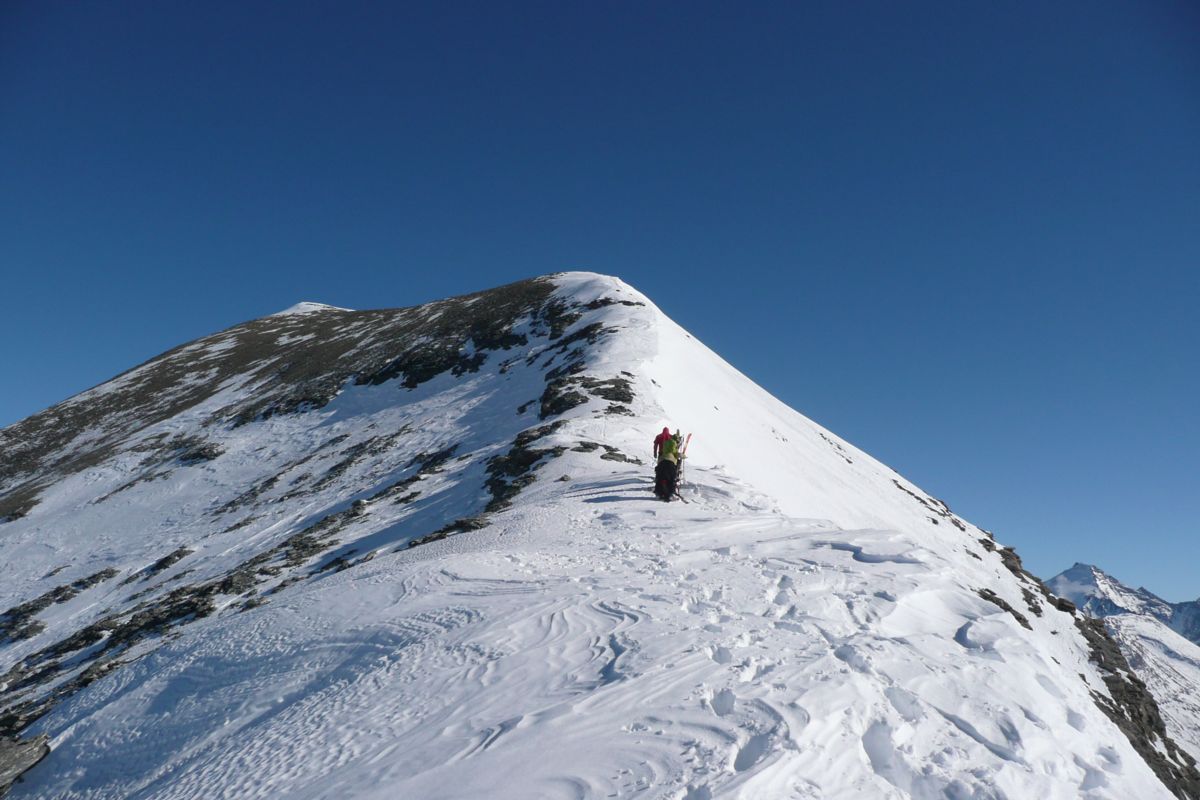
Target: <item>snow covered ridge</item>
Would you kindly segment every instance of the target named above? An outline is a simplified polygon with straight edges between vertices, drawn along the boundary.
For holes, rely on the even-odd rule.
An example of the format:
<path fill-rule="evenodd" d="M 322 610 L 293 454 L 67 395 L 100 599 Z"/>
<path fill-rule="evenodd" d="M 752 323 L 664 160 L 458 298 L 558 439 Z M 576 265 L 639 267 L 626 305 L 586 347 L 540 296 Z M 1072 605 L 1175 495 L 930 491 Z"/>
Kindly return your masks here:
<path fill-rule="evenodd" d="M 466 372 L 475 366 L 463 352 L 468 343 L 479 348 L 512 346 L 523 335 L 510 330 L 514 321 L 540 307 L 547 315 L 542 324 L 561 326 L 556 305 L 547 303 L 555 285 L 547 279 L 537 279 L 482 293 L 406 309 L 352 312 L 323 307 L 322 312 L 274 315 L 237 326 L 174 349 L 103 384 L 0 431 L 0 447 L 6 455 L 0 466 L 0 519 L 18 518 L 35 506 L 43 485 L 103 461 L 122 443 L 149 426 L 204 408 L 205 417 L 192 423 L 201 428 L 244 423 L 269 415 L 325 406 L 352 377 L 355 383 L 380 383 L 399 375 L 410 388 L 448 369 Z M 163 443 L 143 441 L 147 451 Z"/>
<path fill-rule="evenodd" d="M 887 467 L 769 396 L 616 278 L 569 272 L 412 309 L 273 314 L 183 346 L 0 433 L 0 638 L 0 741 L 0 777 L 25 773 L 12 798 L 371 797 L 926 798 L 1200 797 L 1194 761 L 1177 747 L 1110 636 L 1025 573 L 1016 554 Z M 650 493 L 649 440 L 665 423 L 694 431 L 681 503 L 659 504 Z"/>
<path fill-rule="evenodd" d="M 317 312 L 334 311 L 350 311 L 352 310 L 309 301 L 303 301 L 288 308 L 276 313 L 270 316 L 281 316 L 295 314 L 304 314 Z"/>

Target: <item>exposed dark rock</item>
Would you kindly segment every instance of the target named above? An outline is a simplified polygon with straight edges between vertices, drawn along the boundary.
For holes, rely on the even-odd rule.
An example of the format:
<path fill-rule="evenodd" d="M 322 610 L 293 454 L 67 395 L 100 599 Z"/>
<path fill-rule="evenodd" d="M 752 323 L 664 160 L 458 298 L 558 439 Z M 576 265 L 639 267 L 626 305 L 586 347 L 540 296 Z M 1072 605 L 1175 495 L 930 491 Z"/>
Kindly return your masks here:
<path fill-rule="evenodd" d="M 575 308 L 560 301 L 554 301 L 546 304 L 540 320 L 546 327 L 546 334 L 551 341 L 560 339 L 568 328 L 572 326 L 582 318 L 582 313 Z"/>
<path fill-rule="evenodd" d="M 138 580 L 146 580 L 170 567 L 186 556 L 191 554 L 195 551 L 185 547 L 181 547 L 156 561 L 145 569 L 131 575 L 121 582 L 121 585 L 127 585 Z"/>
<path fill-rule="evenodd" d="M 1043 614 L 1042 601 L 1039 596 L 1056 609 L 1066 611 L 1067 609 L 1058 604 L 1058 598 L 1054 597 L 1043 583 L 1035 576 L 1024 568 L 1021 558 L 1012 548 L 997 546 L 991 534 L 985 531 L 987 537 L 976 540 L 986 551 L 998 554 L 1004 567 L 1020 581 L 1023 597 L 1031 612 L 1038 616 Z M 1070 612 L 1074 610 L 1072 605 Z"/>
<path fill-rule="evenodd" d="M 311 574 L 317 574 L 330 571 L 337 572 L 343 571 L 353 565 L 352 556 L 358 551 L 355 549 L 351 549 L 315 568 Z"/>
<path fill-rule="evenodd" d="M 549 281 L 533 280 L 510 285 L 486 292 L 448 300 L 421 307 L 424 312 L 415 329 L 406 329 L 403 353 L 378 369 L 363 372 L 355 383 L 377 385 L 400 377 L 403 387 L 414 388 L 446 371 L 456 375 L 477 371 L 486 360 L 488 351 L 506 350 L 528 343 L 527 336 L 513 332 L 513 327 L 521 318 L 540 315 L 552 330 L 563 321 L 563 312 L 557 304 L 545 302 L 554 287 Z"/>
<path fill-rule="evenodd" d="M 580 392 L 569 388 L 569 383 L 562 381 L 555 381 L 547 385 L 540 402 L 540 418 L 544 419 L 564 413 L 588 402 L 587 396 Z"/>
<path fill-rule="evenodd" d="M 822 432 L 818 432 L 820 437 L 828 443 L 847 464 L 852 464 L 853 460 L 848 455 L 842 445 L 838 442 Z M 916 495 L 906 489 L 903 490 L 916 497 Z M 937 520 L 933 519 L 934 524 L 937 524 Z M 783 441 L 787 441 L 786 437 L 783 437 Z M 901 486 L 902 489 L 905 487 Z M 919 496 L 917 499 L 920 500 Z"/>
<path fill-rule="evenodd" d="M 504 454 L 492 457 L 487 463 L 487 488 L 493 497 L 484 510 L 489 513 L 499 511 L 509 507 L 512 499 L 535 479 L 533 474 L 547 456 L 553 457 L 565 452 L 567 448 L 560 446 L 540 449 L 529 446 L 534 442 L 557 431 L 566 422 L 560 421 L 528 430 L 518 434 L 509 450 Z"/>
<path fill-rule="evenodd" d="M 113 628 L 105 644 L 105 650 L 126 647 L 148 637 L 160 635 L 183 622 L 210 616 L 216 608 L 212 597 L 217 593 L 217 586 L 210 584 L 193 587 L 183 587 L 173 591 L 164 598 L 135 613 Z"/>
<path fill-rule="evenodd" d="M 591 310 L 597 310 L 601 308 L 615 305 L 630 306 L 628 307 L 644 306 L 644 303 L 636 301 L 622 300 L 618 300 L 611 298 L 603 298 L 591 301 L 581 307 Z"/>
<path fill-rule="evenodd" d="M 106 568 L 72 583 L 71 587 L 79 591 L 84 591 L 112 578 L 119 574 L 117 570 L 113 568 Z"/>
<path fill-rule="evenodd" d="M 0 797 L 3 797 L 20 776 L 41 761 L 50 751 L 47 735 L 43 734 L 25 741 L 0 737 Z"/>
<path fill-rule="evenodd" d="M 486 514 L 457 520 L 430 534 L 410 541 L 402 549 L 409 549 L 447 538 L 453 534 L 482 529 L 488 525 L 490 521 Z"/>
<path fill-rule="evenodd" d="M 604 413 L 608 415 L 614 415 L 635 416 L 635 413 L 628 407 L 616 404 L 611 404 L 605 409 Z"/>
<path fill-rule="evenodd" d="M 30 486 L 18 491 L 15 491 L 4 497 L 0 497 L 0 524 L 12 522 L 25 517 L 41 500 L 36 496 L 44 486 Z"/>
<path fill-rule="evenodd" d="M 455 456 L 458 445 L 452 445 L 434 452 L 417 454 L 408 462 L 408 468 L 418 466 L 420 473 L 427 474 L 439 470 L 441 466 Z"/>
<path fill-rule="evenodd" d="M 1043 615 L 1041 604 L 1038 599 L 1026 586 L 1022 586 L 1021 589 L 1023 598 L 1029 609 L 1034 615 L 1039 617 Z"/>
<path fill-rule="evenodd" d="M 630 381 L 624 378 L 615 378 L 603 380 L 587 377 L 580 377 L 579 382 L 592 395 L 603 399 L 619 403 L 630 403 L 635 399 Z"/>
<path fill-rule="evenodd" d="M 1013 608 L 1007 601 L 1000 597 L 990 589 L 984 588 L 977 591 L 978 596 L 985 600 L 994 604 L 1008 612 L 1024 627 L 1028 629 L 1032 628 L 1027 618 Z"/>
<path fill-rule="evenodd" d="M 635 397 L 628 379 L 618 377 L 606 380 L 573 374 L 570 369 L 560 372 L 556 370 L 551 372 L 541 399 L 540 415 L 542 419 L 561 414 L 588 401 L 588 395 L 618 403 L 631 403 Z"/>
<path fill-rule="evenodd" d="M 177 461 L 184 466 L 188 466 L 213 460 L 223 455 L 224 451 L 221 447 L 213 443 L 194 438 L 187 438 L 174 441 L 171 446 L 175 448 Z"/>
<path fill-rule="evenodd" d="M 264 605 L 269 601 L 265 596 L 252 596 L 241 605 L 240 610 L 244 611 L 248 611 L 258 607 Z"/>
<path fill-rule="evenodd" d="M 1134 674 L 1116 642 L 1109 634 L 1102 620 L 1076 615 L 1074 623 L 1089 645 L 1091 660 L 1101 671 L 1109 696 L 1097 691 L 1092 692 L 1093 701 L 1117 726 L 1166 787 L 1181 800 L 1200 800 L 1200 776 L 1194 759 L 1177 745 L 1167 733 L 1157 704 L 1143 682 Z"/>
<path fill-rule="evenodd" d="M 966 523 L 953 513 L 948 505 L 942 500 L 929 496 L 922 497 L 905 486 L 893 477 L 893 483 L 898 489 L 907 494 L 930 511 L 939 517 L 947 520 L 961 531 L 966 531 Z M 931 517 L 931 522 L 937 524 L 938 520 Z"/>
<path fill-rule="evenodd" d="M 606 327 L 601 323 L 596 322 L 583 327 L 574 332 L 555 341 L 555 349 L 559 352 L 565 352 L 575 344 L 585 342 L 592 344 L 598 341 L 600 337 L 615 330 Z M 552 335 L 552 339 L 557 338 Z"/>
<path fill-rule="evenodd" d="M 1024 584 L 1022 588 L 1027 603 L 1037 616 L 1041 616 L 1041 604 L 1029 589 L 1036 591 L 1047 602 L 1054 605 L 1056 599 L 1041 580 L 1025 569 L 1019 555 L 1010 547 L 997 547 L 993 545 L 988 549 L 992 549 L 999 554 L 1005 567 Z M 982 538 L 980 542 L 991 541 Z"/>
<path fill-rule="evenodd" d="M 119 574 L 115 569 L 107 568 L 71 583 L 56 587 L 34 599 L 10 608 L 0 615 L 0 643 L 7 639 L 17 640 L 31 638 L 44 630 L 44 625 L 32 618 L 51 605 L 68 601 L 80 593 Z"/>
<path fill-rule="evenodd" d="M 1070 599 L 1055 596 L 1052 601 L 1055 607 L 1059 610 L 1072 614 L 1076 613 L 1077 609 L 1074 603 Z"/>
<path fill-rule="evenodd" d="M 260 518 L 259 515 L 250 515 L 236 522 L 235 522 L 224 529 L 223 533 L 229 533 L 248 526 Z"/>
<path fill-rule="evenodd" d="M 616 448 L 608 445 L 602 445 L 606 452 L 599 457 L 603 460 L 605 460 L 642 465 L 644 462 L 637 458 L 627 456 Z"/>

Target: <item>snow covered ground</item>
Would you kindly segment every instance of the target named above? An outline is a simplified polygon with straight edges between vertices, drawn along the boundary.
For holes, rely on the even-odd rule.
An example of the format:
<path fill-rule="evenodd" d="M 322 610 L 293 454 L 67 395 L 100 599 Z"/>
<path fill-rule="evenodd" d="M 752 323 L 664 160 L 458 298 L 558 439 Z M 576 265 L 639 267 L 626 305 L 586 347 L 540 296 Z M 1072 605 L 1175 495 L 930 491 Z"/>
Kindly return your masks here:
<path fill-rule="evenodd" d="M 478 371 L 439 375 L 413 388 L 351 383 L 321 408 L 230 426 L 211 425 L 211 411 L 255 387 L 232 380 L 200 405 L 140 430 L 112 456 L 52 484 L 29 514 L 0 526 L 0 603 L 10 607 L 109 566 L 117 573 L 37 612 L 44 630 L 0 647 L 10 696 L 26 697 L 30 662 L 58 664 L 51 686 L 96 663 L 113 664 L 22 732 L 48 734 L 53 752 L 10 791 L 13 798 L 934 798 L 1169 798 L 1168 789 L 1093 699 L 1110 691 L 1071 615 L 1056 608 L 1015 571 L 989 536 L 874 459 L 770 397 L 617 279 L 573 272 L 556 278 L 557 296 L 580 311 L 562 337 L 534 335 L 536 319 L 513 320 L 528 342 L 484 355 Z M 682 503 L 660 504 L 650 494 L 649 440 L 665 424 L 693 432 Z M 162 635 L 130 634 L 127 648 L 105 650 L 141 601 L 169 606 L 183 596 L 205 612 L 173 619 Z M 203 459 L 146 463 L 145 443 L 201 435 L 213 448 Z M 85 648 L 43 655 L 71 633 L 120 617 Z M 584 401 L 546 416 L 545 398 L 572 392 Z M 341 311 L 312 305 L 283 317 L 296 323 Z M 570 339 L 593 325 L 607 332 Z"/>

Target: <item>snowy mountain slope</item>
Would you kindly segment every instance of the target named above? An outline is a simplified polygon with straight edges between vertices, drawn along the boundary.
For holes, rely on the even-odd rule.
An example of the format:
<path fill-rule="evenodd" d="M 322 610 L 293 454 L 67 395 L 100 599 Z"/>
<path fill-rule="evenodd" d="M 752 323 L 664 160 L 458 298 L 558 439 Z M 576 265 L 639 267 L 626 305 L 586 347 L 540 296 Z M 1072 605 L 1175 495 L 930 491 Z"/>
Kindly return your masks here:
<path fill-rule="evenodd" d="M 1053 601 L 1007 549 L 877 461 L 774 400 L 615 278 L 573 272 L 413 309 L 366 313 L 307 306 L 199 340 L 1 433 L 11 460 L 0 473 L 8 522 L 0 526 L 0 634 L 0 733 L 48 737 L 52 752 L 11 791 L 12 797 L 595 797 L 1200 797 L 1196 768 L 1144 711 L 1148 700 L 1107 635 Z M 683 503 L 659 504 L 649 494 L 648 441 L 664 423 L 694 431 Z"/>
<path fill-rule="evenodd" d="M 1120 614 L 1105 619 L 1106 624 L 1140 679 L 1144 681 L 1157 701 L 1168 732 L 1177 743 L 1195 758 L 1200 759 L 1200 647 L 1156 621 L 1132 614 Z"/>
<path fill-rule="evenodd" d="M 1200 646 L 1182 635 L 1183 631 L 1194 631 L 1194 602 L 1171 604 L 1143 588 L 1132 589 L 1094 566 L 1078 563 L 1046 582 L 1056 593 L 1072 600 L 1085 613 L 1102 619 L 1136 673 L 1145 683 L 1156 700 L 1168 731 L 1177 743 L 1194 757 L 1200 758 Z"/>

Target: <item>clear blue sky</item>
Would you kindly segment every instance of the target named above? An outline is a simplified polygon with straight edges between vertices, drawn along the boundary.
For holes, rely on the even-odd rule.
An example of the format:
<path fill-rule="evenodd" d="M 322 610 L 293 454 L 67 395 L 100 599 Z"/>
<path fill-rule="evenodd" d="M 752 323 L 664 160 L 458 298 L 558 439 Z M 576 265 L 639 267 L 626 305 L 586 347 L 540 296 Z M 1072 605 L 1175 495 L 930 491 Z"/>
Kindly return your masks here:
<path fill-rule="evenodd" d="M 1199 595 L 1197 305 L 1200 286 L 1200 8 L 1185 0 L 975 3 L 572 3 L 48 2 L 11 0 L 0 5 L 0 425 L 10 424 L 181 342 L 307 299 L 356 308 L 405 306 L 567 268 L 618 274 L 778 397 L 890 464 L 1017 549 L 1044 578 L 1080 559 L 1177 601 Z"/>

